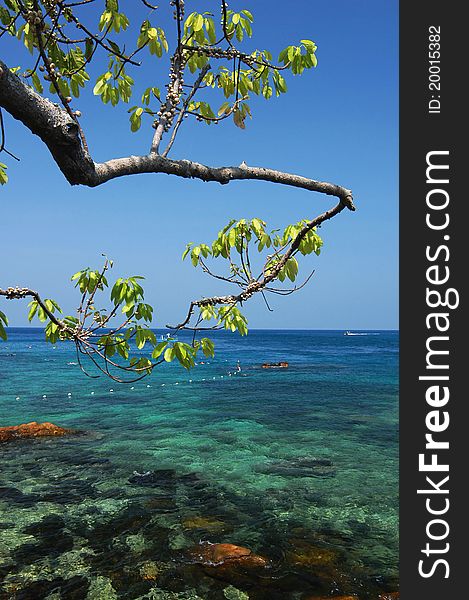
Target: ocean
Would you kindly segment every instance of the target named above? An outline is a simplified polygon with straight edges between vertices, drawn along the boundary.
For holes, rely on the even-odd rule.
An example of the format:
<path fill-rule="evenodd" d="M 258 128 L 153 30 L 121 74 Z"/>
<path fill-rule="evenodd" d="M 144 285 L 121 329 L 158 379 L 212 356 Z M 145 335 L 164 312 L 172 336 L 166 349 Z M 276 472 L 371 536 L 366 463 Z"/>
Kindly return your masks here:
<path fill-rule="evenodd" d="M 177 364 L 164 365 L 139 383 L 122 385 L 103 377 L 88 379 L 79 369 L 73 345 L 44 343 L 42 330 L 11 328 L 8 341 L 0 344 L 0 427 L 43 420 L 81 431 L 79 435 L 0 444 L 0 599 L 115 599 L 292 600 L 352 594 L 366 600 L 398 590 L 398 331 L 376 331 L 345 337 L 343 331 L 252 330 L 246 338 L 224 332 L 215 332 L 216 358 L 204 360 L 189 373 Z M 217 565 L 193 557 L 211 542 L 239 545 L 266 559 L 268 566 L 260 569 L 232 559 Z M 288 369 L 262 369 L 262 363 L 288 361 Z"/>

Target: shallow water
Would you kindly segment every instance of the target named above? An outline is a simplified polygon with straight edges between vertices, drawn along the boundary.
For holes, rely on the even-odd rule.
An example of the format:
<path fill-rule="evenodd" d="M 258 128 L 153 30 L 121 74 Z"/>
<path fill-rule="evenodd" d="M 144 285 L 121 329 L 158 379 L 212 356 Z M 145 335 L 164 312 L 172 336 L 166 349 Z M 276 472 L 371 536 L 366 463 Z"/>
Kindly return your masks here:
<path fill-rule="evenodd" d="M 167 365 L 142 382 L 124 386 L 105 379 L 87 379 L 80 371 L 70 345 L 46 346 L 39 330 L 11 330 L 8 342 L 0 345 L 0 426 L 32 421 L 48 421 L 83 431 L 84 435 L 4 444 L 0 448 L 0 598 L 99 599 L 115 598 L 290 599 L 337 593 L 355 593 L 364 599 L 377 597 L 379 591 L 397 589 L 398 396 L 398 333 L 348 337 L 337 331 L 252 331 L 246 339 L 223 333 L 216 334 L 217 356 L 189 373 L 175 365 Z M 269 559 L 271 565 L 261 573 L 195 565 L 189 550 L 201 541 L 237 543 Z M 290 361 L 289 369 L 260 369 L 262 362 Z"/>

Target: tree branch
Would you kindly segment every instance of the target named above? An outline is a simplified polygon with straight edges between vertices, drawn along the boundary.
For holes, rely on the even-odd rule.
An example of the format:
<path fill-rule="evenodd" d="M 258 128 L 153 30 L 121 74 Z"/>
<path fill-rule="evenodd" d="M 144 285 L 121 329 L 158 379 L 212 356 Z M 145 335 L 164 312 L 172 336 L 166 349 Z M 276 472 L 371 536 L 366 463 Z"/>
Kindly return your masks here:
<path fill-rule="evenodd" d="M 183 120 L 190 102 L 202 83 L 205 76 L 210 69 L 209 63 L 202 68 L 198 77 L 189 93 L 184 102 L 180 112 L 173 129 L 170 139 L 166 148 L 162 154 L 163 158 L 167 156 L 174 142 L 178 132 L 178 130 Z"/>
<path fill-rule="evenodd" d="M 95 163 L 82 145 L 77 124 L 62 107 L 37 93 L 14 74 L 0 60 L 0 106 L 16 119 L 24 124 L 46 144 L 58 166 L 70 184 L 95 187 L 115 178 L 142 173 L 164 173 L 186 178 L 193 178 L 225 184 L 237 180 L 254 180 L 286 185 L 337 197 L 343 205 L 351 210 L 355 210 L 351 191 L 339 185 L 318 181 L 301 176 L 272 169 L 247 166 L 244 162 L 240 166 L 212 167 L 189 160 L 174 160 L 163 157 L 153 152 L 147 155 L 124 157 L 110 160 L 103 163 Z"/>
<path fill-rule="evenodd" d="M 222 184 L 226 184 L 236 180 L 255 180 L 276 183 L 318 192 L 337 197 L 351 210 L 355 210 L 351 191 L 339 185 L 314 180 L 301 176 L 261 167 L 251 167 L 243 164 L 238 167 L 212 167 L 188 160 L 174 160 L 155 155 L 133 156 L 110 160 L 104 163 L 96 164 L 96 186 L 115 178 L 127 175 L 143 173 L 162 173 L 171 174 L 186 178 L 195 178 L 205 181 L 213 181 Z"/>
<path fill-rule="evenodd" d="M 68 334 L 73 336 L 75 334 L 74 330 L 67 325 L 53 314 L 48 308 L 37 292 L 28 288 L 10 287 L 6 289 L 0 288 L 0 296 L 4 296 L 7 300 L 20 299 L 30 297 L 34 299 L 42 309 L 49 319 L 62 330 Z"/>
<path fill-rule="evenodd" d="M 9 69 L 0 59 L 0 106 L 12 116 L 20 121 L 34 133 L 39 136 L 49 149 L 57 165 L 70 183 L 88 185 L 92 183 L 95 170 L 92 159 L 82 146 L 76 121 L 70 117 L 64 109 L 50 100 L 41 96 L 14 74 Z"/>
<path fill-rule="evenodd" d="M 284 253 L 281 259 L 273 266 L 268 269 L 261 278 L 252 281 L 247 284 L 239 294 L 232 294 L 221 296 L 214 296 L 192 301 L 189 306 L 188 312 L 184 321 L 175 326 L 167 325 L 168 328 L 176 330 L 185 329 L 192 329 L 189 325 L 196 307 L 200 308 L 205 306 L 226 305 L 233 307 L 248 300 L 257 293 L 264 294 L 264 290 L 270 291 L 268 286 L 272 281 L 276 280 L 280 272 L 290 258 L 292 258 L 297 252 L 301 242 L 311 229 L 315 228 L 344 210 L 346 204 L 341 200 L 336 206 L 323 213 L 306 223 L 294 239 L 290 242 L 288 250 Z M 291 291 L 302 288 L 305 283 L 300 286 Z M 311 278 L 312 274 L 308 277 L 307 282 Z"/>

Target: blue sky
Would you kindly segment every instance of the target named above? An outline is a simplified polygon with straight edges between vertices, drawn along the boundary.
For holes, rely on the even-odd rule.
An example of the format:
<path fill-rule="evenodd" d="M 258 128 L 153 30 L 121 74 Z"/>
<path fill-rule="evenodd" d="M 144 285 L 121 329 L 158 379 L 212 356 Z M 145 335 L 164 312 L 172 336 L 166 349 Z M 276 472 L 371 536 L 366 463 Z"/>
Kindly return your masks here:
<path fill-rule="evenodd" d="M 317 269 L 309 285 L 293 296 L 270 298 L 274 312 L 268 312 L 262 300 L 254 299 L 245 309 L 251 328 L 318 328 L 359 329 L 398 328 L 398 3 L 394 0 L 300 0 L 293 10 L 280 10 L 280 3 L 264 0 L 233 2 L 231 8 L 250 8 L 255 18 L 251 47 L 272 49 L 274 56 L 287 45 L 308 37 L 318 44 L 318 68 L 287 80 L 290 92 L 277 100 L 252 102 L 253 118 L 243 132 L 230 122 L 211 127 L 187 121 L 172 151 L 173 158 L 187 158 L 213 165 L 238 165 L 243 159 L 250 165 L 266 166 L 340 184 L 353 190 L 358 211 L 345 211 L 320 229 L 325 245 L 320 258 L 308 257 L 300 268 L 303 275 Z M 146 276 L 146 299 L 155 306 L 156 327 L 180 320 L 191 299 L 228 290 L 180 260 L 186 242 L 210 241 L 229 218 L 263 218 L 274 228 L 315 216 L 332 205 L 330 197 L 266 183 L 235 182 L 226 186 L 161 175 L 143 175 L 112 181 L 96 189 L 70 187 L 37 137 L 5 115 L 8 148 L 22 158 L 18 164 L 4 156 L 11 182 L 0 190 L 2 230 L 0 238 L 0 288 L 18 284 L 36 289 L 45 297 L 55 298 L 69 313 L 77 303 L 77 295 L 69 281 L 70 275 L 83 266 L 99 267 L 103 251 L 115 261 L 114 276 L 137 274 Z M 91 96 L 91 91 L 73 105 L 83 113 L 82 122 L 95 161 L 131 154 L 147 153 L 153 131 L 146 127 L 137 134 L 130 134 L 125 106 L 112 109 Z M 1 58 L 11 66 L 28 66 L 18 51 L 19 45 L 0 39 Z M 2 302 L 0 308 L 9 314 L 11 325 L 26 325 L 26 303 Z M 187 11 L 205 9 L 210 3 L 199 0 L 186 3 Z M 135 78 L 141 89 L 152 70 L 142 70 Z M 171 21 L 154 19 L 170 33 Z M 162 87 L 165 82 L 162 75 L 156 83 Z M 125 8 L 135 3 L 123 2 Z"/>

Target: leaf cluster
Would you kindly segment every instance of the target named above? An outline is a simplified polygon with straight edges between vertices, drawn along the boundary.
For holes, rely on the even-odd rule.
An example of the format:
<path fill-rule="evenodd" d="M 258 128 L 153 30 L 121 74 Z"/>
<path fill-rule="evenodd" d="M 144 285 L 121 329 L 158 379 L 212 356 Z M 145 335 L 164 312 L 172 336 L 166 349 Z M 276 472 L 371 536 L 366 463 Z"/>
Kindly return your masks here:
<path fill-rule="evenodd" d="M 35 298 L 30 302 L 28 318 L 30 322 L 35 318 L 45 325 L 45 340 L 53 344 L 59 341 L 71 340 L 75 342 L 79 354 L 87 356 L 103 372 L 119 381 L 115 376 L 111 375 L 110 369 L 114 368 L 139 378 L 152 372 L 155 367 L 163 362 L 169 363 L 175 361 L 187 369 L 194 367 L 199 350 L 207 357 L 214 355 L 214 343 L 209 338 L 203 337 L 200 341 L 194 339 L 192 344 L 181 342 L 169 335 L 161 341 L 150 327 L 153 317 L 153 307 L 145 302 L 143 284 L 144 278 L 140 276 L 120 277 L 111 285 L 105 273 L 112 267 L 112 261 L 107 260 L 102 270 L 86 268 L 75 273 L 71 278 L 82 297 L 76 315 L 63 316 L 62 309 L 54 300 Z M 0 338 L 6 339 L 5 327 L 8 322 L 4 313 L 0 312 Z M 97 304 L 97 296 L 106 292 L 108 296 L 107 306 L 100 308 Z"/>
<path fill-rule="evenodd" d="M 210 244 L 202 243 L 196 245 L 192 242 L 187 245 L 182 256 L 183 260 L 189 256 L 193 267 L 201 267 L 204 272 L 215 278 L 238 286 L 241 290 L 240 294 L 203 300 L 197 303 L 200 309 L 198 322 L 216 320 L 215 328 L 223 328 L 238 332 L 242 335 L 247 335 L 247 322 L 237 306 L 254 294 L 260 291 L 282 293 L 290 293 L 298 288 L 291 290 L 278 290 L 269 286 L 276 280 L 296 282 L 300 270 L 296 255 L 320 254 L 323 243 L 315 228 L 306 220 L 286 226 L 283 230 L 268 230 L 266 222 L 259 218 L 230 220 L 226 226 L 219 231 L 218 235 Z M 224 261 L 229 273 L 225 274 L 214 273 L 208 263 L 208 259 L 220 259 Z M 252 246 L 256 251 L 259 259 L 253 260 Z"/>
<path fill-rule="evenodd" d="M 63 1 L 40 0 L 34 1 L 0 0 L 0 36 L 6 34 L 22 43 L 35 58 L 34 65 L 25 69 L 22 74 L 40 94 L 47 83 L 49 93 L 56 94 L 59 90 L 63 99 L 79 98 L 82 89 L 90 82 L 89 65 L 93 62 L 99 64 L 104 55 L 109 65 L 93 82 L 93 93 L 105 103 L 115 106 L 120 102 L 129 103 L 133 95 L 134 78 L 125 72 L 131 67 L 136 68 L 141 62 L 132 58 L 146 48 L 151 59 L 160 59 L 170 51 L 170 44 L 158 13 L 140 22 L 132 23 L 132 14 L 121 9 L 119 0 L 105 0 L 103 13 L 91 8 L 92 2 L 67 3 Z M 187 70 L 197 78 L 203 68 L 215 60 L 220 64 L 204 77 L 204 87 L 221 91 L 225 100 L 217 109 L 208 99 L 196 100 L 188 111 L 206 123 L 213 123 L 232 114 L 235 125 L 244 129 L 246 117 L 251 115 L 251 109 L 245 101 L 252 95 L 262 96 L 267 99 L 287 92 L 287 83 L 281 71 L 289 70 L 296 75 L 317 65 L 316 44 L 306 38 L 297 46 L 290 45 L 281 51 L 275 65 L 271 51 L 256 49 L 246 52 L 235 47 L 236 43 L 242 47 L 253 34 L 254 15 L 246 8 L 238 11 L 229 9 L 222 3 L 221 20 L 215 19 L 212 11 L 193 12 L 183 17 L 182 35 L 172 31 L 173 58 L 178 53 L 183 56 L 182 71 Z M 137 106 L 130 110 L 131 131 L 138 131 L 141 116 L 145 109 Z M 146 97 L 146 104 L 161 101 L 159 93 Z M 162 89 L 161 83 L 148 81 L 147 89 Z M 154 115 L 158 111 L 159 104 L 148 107 L 147 113 Z M 179 106 L 180 111 L 187 89 L 182 91 Z M 0 174 L 0 184 L 6 178 Z M 128 43 L 133 37 L 134 45 Z"/>

